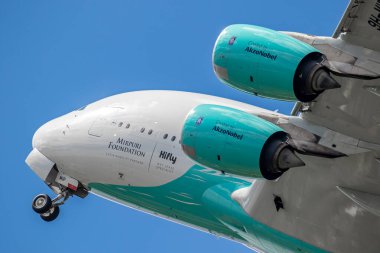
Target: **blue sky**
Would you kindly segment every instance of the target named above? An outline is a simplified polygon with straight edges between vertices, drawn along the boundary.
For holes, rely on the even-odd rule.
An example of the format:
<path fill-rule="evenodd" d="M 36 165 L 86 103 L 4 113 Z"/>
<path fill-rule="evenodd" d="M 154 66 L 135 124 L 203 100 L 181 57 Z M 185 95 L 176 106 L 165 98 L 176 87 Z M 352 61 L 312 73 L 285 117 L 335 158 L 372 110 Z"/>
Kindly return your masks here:
<path fill-rule="evenodd" d="M 212 48 L 217 36 L 225 26 L 236 23 L 254 24 L 278 30 L 296 31 L 305 33 L 330 36 L 338 23 L 348 1 L 306 1 L 302 0 L 284 1 L 204 1 L 199 0 L 185 1 L 77 1 L 23 1 L 0 1 L 0 94 L 2 143 L 1 147 L 0 222 L 0 252 L 39 252 L 49 248 L 54 252 L 177 252 L 251 252 L 244 246 L 139 212 L 130 209 L 91 195 L 87 199 L 72 198 L 62 207 L 60 217 L 52 223 L 45 223 L 31 210 L 31 201 L 37 193 L 52 193 L 23 162 L 31 149 L 32 136 L 36 129 L 45 122 L 101 98 L 123 92 L 152 89 L 170 89 L 204 93 L 238 100 L 288 114 L 294 104 L 254 97 L 221 84 L 214 75 L 211 64 Z"/>

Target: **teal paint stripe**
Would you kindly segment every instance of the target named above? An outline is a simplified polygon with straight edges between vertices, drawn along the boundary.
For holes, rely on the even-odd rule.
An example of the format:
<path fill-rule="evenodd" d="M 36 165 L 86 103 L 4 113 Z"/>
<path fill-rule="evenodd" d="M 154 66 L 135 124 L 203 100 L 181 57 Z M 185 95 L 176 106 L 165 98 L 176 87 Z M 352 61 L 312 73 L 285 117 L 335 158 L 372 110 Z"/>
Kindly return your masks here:
<path fill-rule="evenodd" d="M 137 187 L 121 185 L 115 185 L 96 183 L 88 184 L 93 189 L 114 197 L 123 202 L 129 203 L 158 214 L 193 225 L 204 228 L 211 232 L 222 234 L 227 237 L 236 240 L 249 244 L 266 251 L 272 252 L 276 249 L 280 249 L 284 252 L 326 252 L 320 249 L 271 228 L 251 218 L 231 197 L 232 192 L 239 189 L 250 186 L 250 182 L 223 174 L 217 171 L 194 165 L 186 174 L 179 178 L 162 186 L 152 187 Z"/>

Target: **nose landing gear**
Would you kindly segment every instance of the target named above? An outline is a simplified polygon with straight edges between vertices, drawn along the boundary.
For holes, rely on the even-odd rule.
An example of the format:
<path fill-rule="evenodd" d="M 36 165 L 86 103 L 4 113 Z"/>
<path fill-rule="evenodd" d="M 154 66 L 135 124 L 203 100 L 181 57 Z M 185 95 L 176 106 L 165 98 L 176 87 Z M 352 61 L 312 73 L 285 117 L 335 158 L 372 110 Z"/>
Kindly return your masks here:
<path fill-rule="evenodd" d="M 32 206 L 33 210 L 37 213 L 43 213 L 47 212 L 50 208 L 52 204 L 52 202 L 50 198 L 47 194 L 39 194 L 33 199 Z"/>
<path fill-rule="evenodd" d="M 58 194 L 57 197 L 52 200 L 51 199 L 47 194 L 40 194 L 35 197 L 32 202 L 32 209 L 37 213 L 38 213 L 43 220 L 49 222 L 55 220 L 58 216 L 60 211 L 59 206 L 64 204 L 67 199 L 73 194 L 68 191 L 70 190 L 66 190 Z"/>

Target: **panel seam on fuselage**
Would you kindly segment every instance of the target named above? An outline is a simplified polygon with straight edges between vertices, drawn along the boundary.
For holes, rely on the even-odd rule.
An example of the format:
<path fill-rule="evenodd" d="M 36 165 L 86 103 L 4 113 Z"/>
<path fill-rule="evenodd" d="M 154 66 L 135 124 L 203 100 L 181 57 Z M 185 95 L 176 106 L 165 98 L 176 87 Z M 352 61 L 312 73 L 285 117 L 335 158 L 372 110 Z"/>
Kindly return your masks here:
<path fill-rule="evenodd" d="M 156 142 L 156 143 L 153 150 L 149 163 L 148 168 L 148 173 L 150 171 L 150 167 L 153 156 L 158 142 Z"/>

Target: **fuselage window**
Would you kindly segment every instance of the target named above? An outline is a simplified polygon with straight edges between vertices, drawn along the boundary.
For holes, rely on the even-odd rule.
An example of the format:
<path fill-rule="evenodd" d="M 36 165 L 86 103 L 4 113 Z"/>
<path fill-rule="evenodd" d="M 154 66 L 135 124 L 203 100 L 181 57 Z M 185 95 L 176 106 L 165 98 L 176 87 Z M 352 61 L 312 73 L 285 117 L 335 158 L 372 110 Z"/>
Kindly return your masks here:
<path fill-rule="evenodd" d="M 142 134 L 145 130 L 144 126 L 143 129 L 142 127 L 140 131 Z"/>
<path fill-rule="evenodd" d="M 130 126 L 130 124 L 128 122 L 125 127 L 126 128 L 128 129 Z"/>
<path fill-rule="evenodd" d="M 172 136 L 171 141 L 175 141 L 176 137 L 174 136 Z"/>
<path fill-rule="evenodd" d="M 166 139 L 167 139 L 168 135 L 169 134 L 164 134 L 163 138 Z"/>
<path fill-rule="evenodd" d="M 150 135 L 154 132 L 153 131 L 151 128 L 148 132 L 148 135 Z"/>
<path fill-rule="evenodd" d="M 118 125 L 118 127 L 121 127 L 123 124 L 123 122 L 120 122 Z"/>

